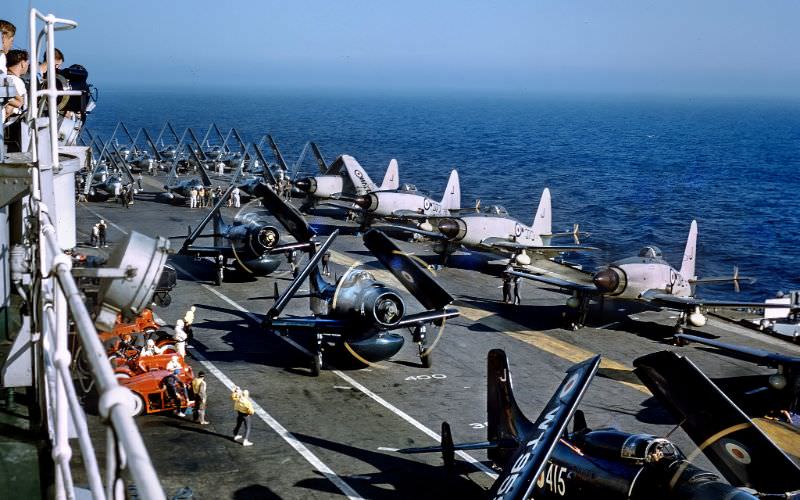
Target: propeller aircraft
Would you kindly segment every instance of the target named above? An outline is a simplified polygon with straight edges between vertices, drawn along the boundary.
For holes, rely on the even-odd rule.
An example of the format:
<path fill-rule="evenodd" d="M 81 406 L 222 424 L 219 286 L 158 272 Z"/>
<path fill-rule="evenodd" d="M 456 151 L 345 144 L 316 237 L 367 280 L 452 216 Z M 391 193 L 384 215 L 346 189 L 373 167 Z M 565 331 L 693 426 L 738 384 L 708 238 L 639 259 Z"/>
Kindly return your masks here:
<path fill-rule="evenodd" d="M 275 271 L 280 265 L 282 260 L 277 255 L 298 249 L 302 250 L 307 248 L 309 244 L 297 243 L 280 244 L 280 231 L 272 225 L 259 222 L 250 217 L 237 218 L 230 224 L 225 222 L 221 214 L 221 209 L 235 186 L 235 181 L 220 198 L 212 209 L 194 230 L 190 230 L 178 254 L 183 255 L 190 255 L 196 258 L 211 257 L 216 265 L 216 284 L 221 286 L 224 276 L 224 270 L 231 264 L 239 269 L 252 274 L 267 275 Z M 198 238 L 209 238 L 213 238 L 213 245 L 200 245 L 195 243 Z M 201 234 L 206 226 L 213 221 L 213 233 L 209 235 Z"/>
<path fill-rule="evenodd" d="M 353 202 L 364 211 L 363 217 L 362 228 L 366 228 L 373 218 L 396 219 L 410 219 L 420 221 L 420 227 L 430 230 L 434 229 L 427 219 L 447 217 L 461 209 L 461 202 L 459 178 L 456 170 L 452 170 L 442 198 L 439 202 L 419 192 L 415 186 L 410 184 L 404 184 L 395 190 L 379 190 L 356 196 Z"/>
<path fill-rule="evenodd" d="M 438 220 L 436 230 L 395 225 L 389 228 L 420 234 L 434 240 L 433 251 L 445 258 L 463 246 L 469 249 L 501 254 L 510 256 L 512 262 L 522 265 L 530 265 L 533 259 L 552 256 L 569 251 L 595 251 L 597 248 L 578 245 L 578 238 L 581 234 L 576 227 L 572 233 L 552 233 L 552 221 L 551 198 L 549 189 L 544 188 L 533 223 L 529 226 L 510 216 L 505 208 L 495 205 L 487 207 L 480 211 L 468 212 L 461 212 L 457 216 L 445 217 Z M 572 235 L 577 244 L 553 245 L 550 242 L 553 237 Z"/>
<path fill-rule="evenodd" d="M 309 251 L 309 261 L 287 289 L 279 297 L 276 290 L 276 301 L 267 314 L 262 326 L 286 334 L 290 332 L 302 335 L 316 336 L 312 365 L 312 375 L 319 375 L 324 362 L 323 355 L 327 348 L 346 350 L 360 362 L 366 364 L 390 358 L 396 354 L 404 344 L 404 338 L 393 331 L 405 328 L 411 329 L 414 342 L 418 344 L 419 354 L 423 366 L 430 367 L 432 362 L 431 350 L 438 337 L 430 344 L 427 338 L 427 326 L 433 324 L 443 328 L 445 320 L 458 316 L 460 312 L 448 306 L 455 300 L 432 277 L 429 272 L 404 253 L 380 231 L 372 230 L 363 235 L 364 244 L 392 274 L 423 305 L 424 311 L 410 314 L 399 292 L 376 279 L 372 273 L 353 269 L 332 283 L 325 280 L 317 266 L 339 232 L 332 233 L 316 252 Z M 262 202 L 298 242 L 312 243 L 315 233 L 296 208 L 285 202 L 263 184 Z M 309 280 L 311 316 L 300 317 L 280 316 L 283 310 L 307 278 Z"/>
<path fill-rule="evenodd" d="M 739 499 L 774 498 L 797 498 L 800 485 L 800 468 L 770 440 L 690 361 L 671 352 L 661 351 L 634 360 L 635 372 L 725 478 L 697 467 L 668 439 L 645 434 L 631 434 L 614 428 L 590 429 L 582 411 L 576 409 L 600 364 L 600 356 L 595 356 L 572 367 L 539 416 L 533 423 L 522 413 L 514 397 L 510 370 L 504 350 L 489 351 L 487 383 L 487 442 L 454 444 L 449 425 L 443 422 L 441 446 L 401 449 L 401 453 L 442 452 L 446 468 L 454 469 L 456 450 L 486 449 L 488 458 L 501 472 L 490 489 L 488 498 L 509 500 L 534 498 L 573 499 L 592 498 L 615 499 L 643 498 L 654 499 L 694 499 L 717 498 Z M 572 433 L 566 429 L 571 418 L 573 422 Z"/>
<path fill-rule="evenodd" d="M 590 282 L 580 283 L 555 277 L 538 275 L 518 270 L 509 271 L 513 275 L 571 290 L 574 294 L 566 301 L 569 307 L 577 310 L 577 316 L 571 326 L 576 330 L 584 325 L 592 296 L 601 296 L 642 302 L 653 306 L 679 310 L 680 315 L 675 326 L 677 333 L 681 333 L 684 326 L 690 325 L 701 328 L 708 320 L 702 312 L 704 308 L 778 307 L 769 304 L 738 301 L 710 300 L 694 298 L 695 284 L 733 282 L 736 286 L 743 281 L 753 282 L 752 278 L 739 277 L 737 268 L 732 277 L 699 279 L 695 275 L 697 232 L 697 222 L 692 220 L 680 269 L 676 269 L 666 262 L 660 249 L 652 245 L 641 248 L 637 256 L 618 260 L 602 268 L 592 275 Z"/>

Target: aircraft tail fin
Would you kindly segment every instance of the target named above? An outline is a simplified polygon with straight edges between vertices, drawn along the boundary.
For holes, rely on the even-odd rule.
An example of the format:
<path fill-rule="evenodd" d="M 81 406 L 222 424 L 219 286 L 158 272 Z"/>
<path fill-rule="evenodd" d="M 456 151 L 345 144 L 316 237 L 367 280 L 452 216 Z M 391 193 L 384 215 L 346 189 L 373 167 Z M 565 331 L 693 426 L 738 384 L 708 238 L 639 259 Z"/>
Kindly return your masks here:
<path fill-rule="evenodd" d="M 456 169 L 452 169 L 441 203 L 443 208 L 449 210 L 459 210 L 461 207 L 461 197 L 459 177 Z"/>
<path fill-rule="evenodd" d="M 532 229 L 535 235 L 550 235 L 552 232 L 552 217 L 551 196 L 548 188 L 544 188 L 536 214 L 532 224 Z"/>
<path fill-rule="evenodd" d="M 487 435 L 488 441 L 493 442 L 503 441 L 520 443 L 528 433 L 533 432 L 533 423 L 528 420 L 517 405 L 513 392 L 510 372 L 506 355 L 502 349 L 493 349 L 488 353 L 487 364 L 487 414 L 488 420 Z M 502 449 L 489 450 L 488 456 L 494 463 L 502 465 L 508 461 L 513 448 L 507 446 Z"/>
<path fill-rule="evenodd" d="M 511 378 L 505 353 L 501 350 L 495 349 L 489 352 L 487 390 L 488 436 L 489 442 L 498 442 L 498 447 L 487 450 L 487 457 L 504 469 L 491 488 L 488 498 L 496 498 L 500 489 L 505 488 L 505 495 L 511 498 L 529 498 L 536 480 L 542 472 L 561 436 L 567 431 L 567 427 L 600 364 L 600 356 L 596 355 L 571 367 L 562 382 L 533 424 L 524 416 L 514 400 Z"/>
<path fill-rule="evenodd" d="M 694 219 L 691 224 L 680 271 L 680 274 L 687 280 L 693 280 L 695 277 L 696 249 L 697 235 L 697 223 Z"/>
<path fill-rule="evenodd" d="M 399 170 L 398 163 L 396 159 L 392 159 L 389 163 L 384 177 L 381 185 L 379 190 L 395 190 L 399 188 Z"/>

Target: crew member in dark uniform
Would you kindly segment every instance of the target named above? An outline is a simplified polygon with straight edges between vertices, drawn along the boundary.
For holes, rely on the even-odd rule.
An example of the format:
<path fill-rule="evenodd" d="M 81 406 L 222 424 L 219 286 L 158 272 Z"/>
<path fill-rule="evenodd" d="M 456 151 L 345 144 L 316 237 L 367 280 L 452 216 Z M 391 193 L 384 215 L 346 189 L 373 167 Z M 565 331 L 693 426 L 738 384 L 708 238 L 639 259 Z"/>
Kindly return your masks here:
<path fill-rule="evenodd" d="M 511 303 L 511 276 L 506 272 L 504 272 L 502 280 L 503 280 L 502 284 L 503 294 L 503 303 Z"/>
<path fill-rule="evenodd" d="M 514 305 L 521 305 L 520 288 L 522 278 L 519 276 L 514 276 L 513 281 L 513 291 Z"/>
<path fill-rule="evenodd" d="M 175 408 L 175 413 L 177 416 L 184 417 L 185 415 L 181 409 L 181 397 L 179 396 L 179 392 L 186 393 L 181 382 L 174 373 L 171 373 L 163 378 L 159 385 L 165 388 L 168 398 Z"/>
<path fill-rule="evenodd" d="M 323 254 L 322 259 L 322 274 L 326 276 L 330 276 L 329 263 L 331 255 L 330 251 L 327 251 Z"/>

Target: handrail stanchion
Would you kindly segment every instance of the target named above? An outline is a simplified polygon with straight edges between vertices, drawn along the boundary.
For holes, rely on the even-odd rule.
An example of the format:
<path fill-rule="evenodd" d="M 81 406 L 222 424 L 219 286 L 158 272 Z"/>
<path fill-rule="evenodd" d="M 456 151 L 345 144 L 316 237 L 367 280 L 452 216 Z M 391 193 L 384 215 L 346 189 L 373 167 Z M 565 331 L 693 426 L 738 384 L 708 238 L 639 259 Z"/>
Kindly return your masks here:
<path fill-rule="evenodd" d="M 52 443 L 56 477 L 55 498 L 76 498 L 70 463 L 72 452 L 69 442 L 69 417 L 73 420 L 93 500 L 124 496 L 124 487 L 118 475 L 120 468 L 128 467 L 136 485 L 138 494 L 142 499 L 164 499 L 165 495 L 131 412 L 131 393 L 118 384 L 92 320 L 71 273 L 71 258 L 63 252 L 52 220 L 44 200 L 53 199 L 53 177 L 59 170 L 57 99 L 62 96 L 81 95 L 80 91 L 60 90 L 56 89 L 56 72 L 54 63 L 55 31 L 76 28 L 78 23 L 31 9 L 29 21 L 30 58 L 38 59 L 40 41 L 46 43 L 47 89 L 39 89 L 35 64 L 31 64 L 28 111 L 25 118 L 31 131 L 31 148 L 32 178 L 29 211 L 35 219 L 33 229 L 38 231 L 38 239 L 34 236 L 31 268 L 38 276 L 39 293 L 30 294 L 30 300 L 39 301 L 30 304 L 34 332 L 41 333 L 41 359 L 43 370 L 36 370 L 45 379 L 36 382 L 45 388 L 45 401 L 41 402 L 50 425 L 49 437 Z M 68 346 L 68 311 L 71 316 L 99 394 L 99 412 L 107 428 L 108 463 L 106 490 L 103 486 L 102 477 L 85 416 L 79 402 L 70 371 L 71 355 Z M 43 158 L 49 150 L 39 150 L 42 121 L 38 117 L 40 96 L 46 97 L 50 158 Z M 37 38 L 37 20 L 45 24 Z"/>

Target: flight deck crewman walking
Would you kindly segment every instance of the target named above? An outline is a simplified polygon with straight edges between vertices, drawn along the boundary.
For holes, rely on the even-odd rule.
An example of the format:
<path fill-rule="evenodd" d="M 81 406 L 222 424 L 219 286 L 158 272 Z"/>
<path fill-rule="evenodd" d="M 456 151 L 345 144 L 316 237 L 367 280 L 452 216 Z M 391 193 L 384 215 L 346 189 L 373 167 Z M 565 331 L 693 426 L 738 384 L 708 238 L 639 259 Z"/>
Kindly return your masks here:
<path fill-rule="evenodd" d="M 242 391 L 237 385 L 231 395 L 231 397 L 234 402 L 234 409 L 237 415 L 237 420 L 234 432 L 234 441 L 242 441 L 242 446 L 253 446 L 252 442 L 248 440 L 250 429 L 249 417 L 255 412 L 252 403 L 249 398 L 249 391 L 246 390 Z M 244 435 L 238 433 L 242 425 L 244 425 Z"/>
<path fill-rule="evenodd" d="M 503 300 L 504 303 L 511 303 L 511 276 L 505 271 L 502 278 Z"/>

